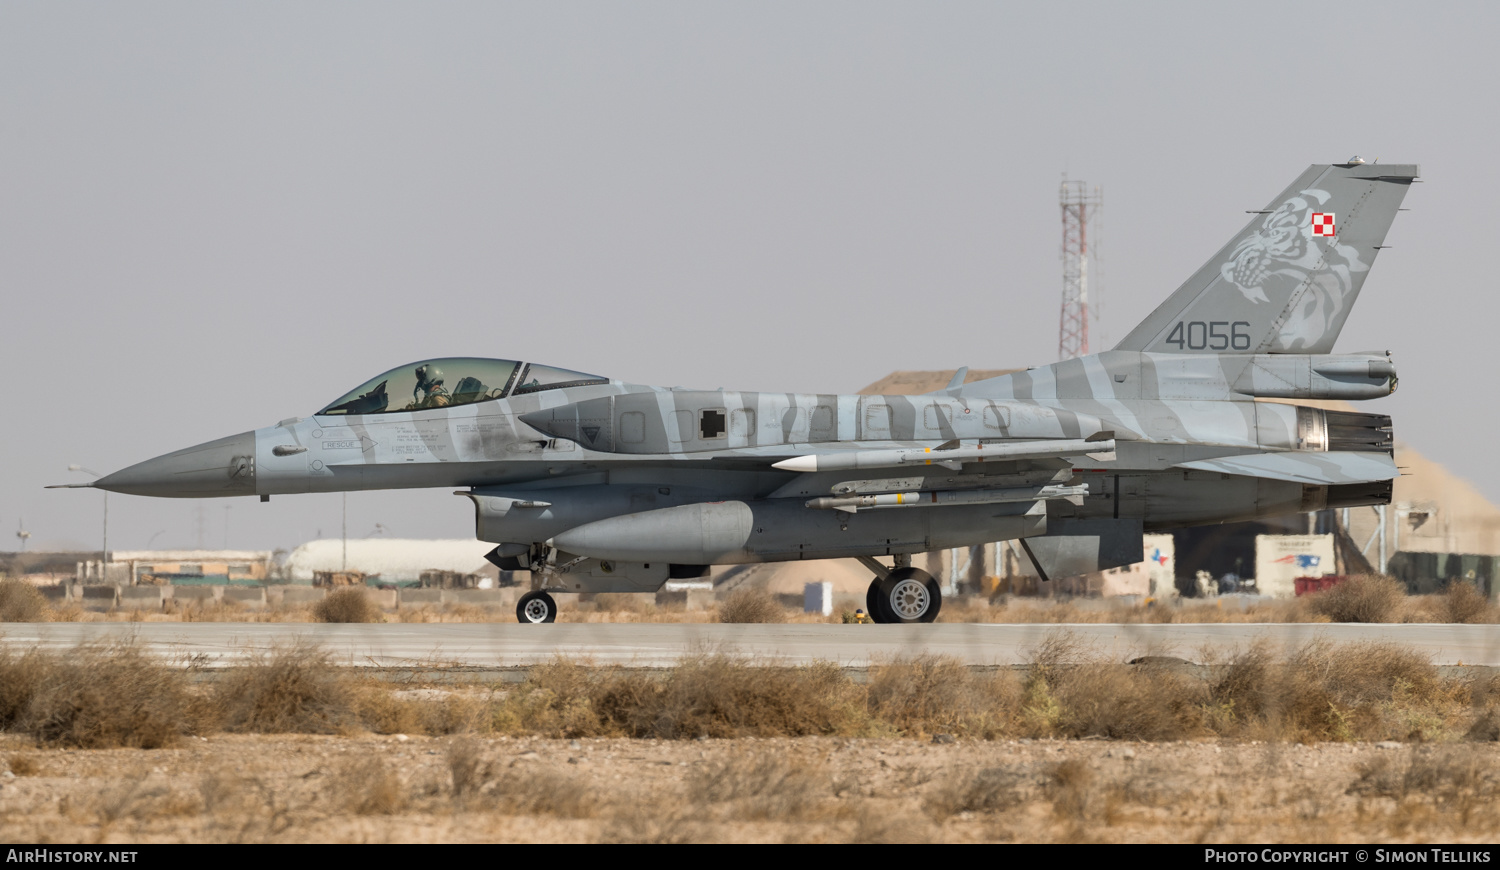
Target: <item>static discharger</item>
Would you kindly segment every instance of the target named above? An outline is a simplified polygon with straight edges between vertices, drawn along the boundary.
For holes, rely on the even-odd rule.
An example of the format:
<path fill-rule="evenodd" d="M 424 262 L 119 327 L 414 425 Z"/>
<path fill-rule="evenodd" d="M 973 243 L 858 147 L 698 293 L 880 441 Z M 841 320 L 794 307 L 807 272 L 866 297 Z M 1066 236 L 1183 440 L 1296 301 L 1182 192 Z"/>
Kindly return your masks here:
<path fill-rule="evenodd" d="M 789 471 L 810 472 L 923 465 L 940 465 L 957 471 L 966 463 L 1087 455 L 1102 461 L 1114 460 L 1115 444 L 1111 433 L 1100 433 L 1109 436 L 1100 440 L 1072 439 L 1019 442 L 999 444 L 972 443 L 966 446 L 955 441 L 937 448 L 914 448 L 854 451 L 800 456 L 774 463 L 773 467 Z"/>
<path fill-rule="evenodd" d="M 851 513 L 864 509 L 1004 503 L 1018 503 L 1056 499 L 1082 500 L 1088 493 L 1088 485 L 1050 485 L 1052 486 L 980 490 L 913 492 L 841 497 L 820 497 L 806 501 L 805 506 L 812 509 L 828 509 Z"/>

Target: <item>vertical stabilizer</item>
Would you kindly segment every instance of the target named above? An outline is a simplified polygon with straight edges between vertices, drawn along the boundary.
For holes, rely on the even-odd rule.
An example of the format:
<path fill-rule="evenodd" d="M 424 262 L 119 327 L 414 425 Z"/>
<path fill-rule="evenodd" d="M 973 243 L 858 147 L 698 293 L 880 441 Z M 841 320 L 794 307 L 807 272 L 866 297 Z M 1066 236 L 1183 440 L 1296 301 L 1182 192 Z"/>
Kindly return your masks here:
<path fill-rule="evenodd" d="M 1354 163 L 1311 166 L 1263 210 L 1256 213 L 1250 223 L 1117 346 L 1118 350 L 1164 353 L 1330 353 L 1406 192 L 1419 173 L 1419 166 Z"/>

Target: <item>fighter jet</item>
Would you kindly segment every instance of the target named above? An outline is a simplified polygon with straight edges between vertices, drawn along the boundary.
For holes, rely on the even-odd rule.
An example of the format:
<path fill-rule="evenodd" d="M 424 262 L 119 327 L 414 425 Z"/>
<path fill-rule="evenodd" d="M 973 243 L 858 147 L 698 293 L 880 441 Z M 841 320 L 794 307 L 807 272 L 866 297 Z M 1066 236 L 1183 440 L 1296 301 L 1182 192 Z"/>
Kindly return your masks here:
<path fill-rule="evenodd" d="M 963 370 L 936 393 L 894 396 L 743 392 L 645 386 L 534 362 L 446 357 L 405 364 L 372 378 L 314 413 L 150 459 L 86 485 L 141 496 L 202 498 L 450 486 L 474 505 L 477 538 L 496 544 L 488 558 L 502 569 L 530 571 L 532 587 L 516 607 L 520 622 L 552 623 L 558 611 L 552 593 L 657 591 L 670 579 L 701 578 L 718 564 L 857 558 L 872 571 L 867 610 L 877 623 L 931 622 L 942 608 L 939 583 L 911 563 L 914 553 L 1018 539 L 1045 580 L 1142 561 L 1142 532 L 1350 506 L 1388 504 L 1396 471 L 1389 416 L 1331 411 L 1257 399 L 1370 399 L 1391 394 L 1398 380 L 1388 352 L 1331 352 L 1418 167 L 1356 160 L 1307 168 L 1112 350 L 965 384 Z"/>

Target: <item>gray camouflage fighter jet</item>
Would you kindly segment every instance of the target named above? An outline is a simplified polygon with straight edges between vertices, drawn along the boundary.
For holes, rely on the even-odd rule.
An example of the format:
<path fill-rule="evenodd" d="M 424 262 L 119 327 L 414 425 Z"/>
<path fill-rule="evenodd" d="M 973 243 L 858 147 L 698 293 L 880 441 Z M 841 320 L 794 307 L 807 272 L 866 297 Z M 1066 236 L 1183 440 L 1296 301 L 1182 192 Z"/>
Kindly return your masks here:
<path fill-rule="evenodd" d="M 655 591 L 671 578 L 702 578 L 712 565 L 853 557 L 870 567 L 869 613 L 878 622 L 931 622 L 942 606 L 938 583 L 911 564 L 912 554 L 1018 538 L 1045 578 L 1140 562 L 1143 532 L 1340 507 L 1389 503 L 1395 469 L 1390 417 L 1255 401 L 1259 398 L 1360 400 L 1389 395 L 1398 383 L 1388 352 L 1331 353 L 1418 166 L 1366 162 L 1310 166 L 1113 350 L 964 385 L 962 369 L 946 389 L 923 395 L 887 396 L 740 392 L 642 386 L 536 363 L 451 357 L 404 365 L 373 378 L 313 414 L 157 457 L 86 484 L 114 492 L 165 497 L 216 497 L 452 486 L 474 504 L 478 539 L 497 544 L 489 558 L 503 569 L 531 571 L 533 588 L 516 608 L 521 622 L 552 622 L 557 610 L 550 592 Z"/>

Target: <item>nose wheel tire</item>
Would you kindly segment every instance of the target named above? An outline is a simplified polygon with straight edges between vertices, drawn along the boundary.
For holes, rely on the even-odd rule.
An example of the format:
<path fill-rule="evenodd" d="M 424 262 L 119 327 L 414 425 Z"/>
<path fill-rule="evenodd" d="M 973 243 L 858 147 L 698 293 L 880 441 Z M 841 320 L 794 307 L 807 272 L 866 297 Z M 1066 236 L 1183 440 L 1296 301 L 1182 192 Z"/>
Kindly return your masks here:
<path fill-rule="evenodd" d="M 555 600 L 545 592 L 534 591 L 522 596 L 518 602 L 516 610 L 518 621 L 522 623 L 555 623 L 557 612 L 557 606 Z"/>
<path fill-rule="evenodd" d="M 877 621 L 893 623 L 932 623 L 937 617 L 941 608 L 942 600 L 939 584 L 931 575 L 919 569 L 908 567 L 893 570 L 883 579 L 877 579 L 870 589 L 874 593 L 871 614 Z"/>

